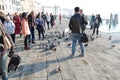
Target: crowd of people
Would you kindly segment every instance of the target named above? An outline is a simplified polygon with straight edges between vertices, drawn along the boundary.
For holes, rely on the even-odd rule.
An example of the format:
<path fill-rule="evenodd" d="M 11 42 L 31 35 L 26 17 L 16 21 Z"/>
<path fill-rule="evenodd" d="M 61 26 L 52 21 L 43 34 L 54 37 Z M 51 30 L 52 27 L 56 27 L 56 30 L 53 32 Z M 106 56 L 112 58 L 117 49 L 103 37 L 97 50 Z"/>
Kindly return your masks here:
<path fill-rule="evenodd" d="M 0 19 L 2 22 L 2 23 L 5 27 L 6 32 L 11 35 L 11 37 L 14 43 L 15 43 L 15 37 L 18 33 L 19 34 L 21 38 L 22 35 L 26 36 L 26 34 L 28 31 L 28 30 L 26 31 L 26 26 L 28 26 L 28 28 L 30 31 L 30 32 L 27 37 L 27 39 L 29 43 L 30 45 L 30 43 L 35 44 L 35 35 L 34 33 L 36 32 L 34 32 L 36 28 L 38 31 L 38 35 L 39 39 L 43 39 L 44 39 L 44 34 L 45 30 L 44 30 L 46 25 L 45 24 L 47 23 L 48 30 L 54 26 L 55 22 L 54 15 L 52 13 L 48 14 L 49 13 L 44 14 L 44 12 L 43 12 L 36 14 L 32 11 L 30 13 L 24 12 L 20 14 L 16 13 L 15 14 L 11 16 L 10 14 L 4 15 L 5 14 L 1 12 L 0 15 Z M 24 46 L 25 50 L 29 49 L 27 45 L 27 49 L 26 46 Z M 26 37 L 25 40 L 24 42 L 26 42 Z M 42 38 L 41 38 L 41 34 L 42 34 Z M 24 28 L 25 26 L 25 30 Z"/>
<path fill-rule="evenodd" d="M 6 65 L 7 57 L 8 53 L 10 53 L 8 54 L 14 53 L 13 47 L 16 42 L 16 35 L 19 35 L 24 37 L 24 49 L 26 50 L 30 50 L 29 44 L 35 44 L 35 28 L 38 32 L 38 40 L 44 40 L 45 36 L 44 37 L 45 30 L 45 25 L 49 31 L 55 24 L 55 17 L 52 13 L 48 14 L 49 13 L 40 12 L 37 14 L 35 14 L 32 10 L 30 13 L 26 12 L 24 12 L 20 14 L 16 13 L 13 15 L 8 14 L 6 15 L 2 12 L 0 12 L 0 27 L 5 29 L 3 29 L 6 34 L 10 35 L 11 39 L 12 46 L 9 50 L 1 49 L 1 45 L 4 49 L 3 44 L 4 46 L 4 42 L 2 38 L 2 34 L 1 34 L 0 35 L 0 53 L 4 53 L 5 54 L 0 54 L 0 74 L 2 74 L 2 80 L 8 80 L 8 77 Z M 75 14 L 70 18 L 69 25 L 69 27 L 72 33 L 72 52 L 71 56 L 73 57 L 75 53 L 76 49 L 75 48 L 77 40 L 78 40 L 79 43 L 81 48 L 81 52 L 80 56 L 84 56 L 84 47 L 80 39 L 86 28 L 87 23 L 88 25 L 87 17 L 84 13 L 83 15 L 83 10 L 78 7 L 75 7 L 74 12 L 75 10 Z M 92 15 L 91 20 L 91 29 L 93 29 L 93 31 L 92 35 L 94 35 L 96 29 L 97 29 L 96 34 L 97 35 L 98 35 L 100 23 L 102 22 L 101 18 L 99 14 L 95 15 L 97 16 Z M 61 24 L 62 16 L 60 13 L 59 18 L 59 24 Z M 8 50 L 9 52 L 7 53 Z M 47 23 L 47 27 L 46 25 Z M 0 34 L 1 32 L 0 30 Z"/>
<path fill-rule="evenodd" d="M 0 12 L 0 75 L 2 75 L 2 80 L 8 80 L 7 68 L 6 67 L 7 55 L 13 54 L 14 52 L 13 47 L 14 49 L 14 45 L 16 42 L 16 35 L 20 35 L 20 37 L 23 36 L 24 38 L 24 49 L 26 50 L 30 50 L 30 48 L 28 44 L 35 44 L 35 28 L 38 32 L 38 36 L 39 40 L 44 40 L 45 26 L 46 26 L 45 24 L 47 23 L 48 30 L 49 30 L 53 27 L 55 23 L 55 19 L 53 14 L 52 13 L 48 14 L 49 13 L 44 14 L 44 12 L 40 12 L 36 15 L 33 11 L 29 12 L 31 13 L 25 12 L 18 14 L 17 11 L 14 15 L 10 15 L 9 12 L 6 16 L 3 12 Z M 3 33 L 4 31 L 5 35 L 9 35 L 10 42 L 12 43 L 12 47 L 11 45 L 10 49 L 4 49 L 4 45 L 5 45 L 4 43 L 2 31 Z"/>

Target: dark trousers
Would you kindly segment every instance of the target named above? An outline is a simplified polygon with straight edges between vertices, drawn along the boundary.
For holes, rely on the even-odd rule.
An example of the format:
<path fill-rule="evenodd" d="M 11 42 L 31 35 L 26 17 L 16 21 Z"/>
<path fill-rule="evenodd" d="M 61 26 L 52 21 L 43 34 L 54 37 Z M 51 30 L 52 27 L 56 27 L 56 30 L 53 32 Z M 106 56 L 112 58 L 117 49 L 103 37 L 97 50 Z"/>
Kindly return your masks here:
<path fill-rule="evenodd" d="M 24 41 L 24 45 L 25 47 L 28 46 L 28 39 L 29 35 L 26 35 Z"/>
<path fill-rule="evenodd" d="M 97 25 L 95 25 L 93 31 L 93 32 L 92 36 L 95 32 L 96 31 L 96 35 L 98 35 L 99 31 L 99 26 Z M 98 30 L 96 30 L 96 29 L 97 29 Z"/>
<path fill-rule="evenodd" d="M 14 34 L 10 34 L 11 37 L 13 42 L 15 43 L 15 32 Z"/>
<path fill-rule="evenodd" d="M 43 40 L 44 38 L 44 31 L 42 30 L 38 30 L 38 36 L 40 40 L 41 38 L 41 33 L 42 35 Z"/>
<path fill-rule="evenodd" d="M 34 28 L 35 27 L 30 27 L 30 30 L 31 34 L 29 36 L 29 42 L 31 42 L 32 41 L 33 43 L 35 39 Z"/>
<path fill-rule="evenodd" d="M 47 21 L 47 26 L 49 31 L 49 23 L 51 22 Z"/>

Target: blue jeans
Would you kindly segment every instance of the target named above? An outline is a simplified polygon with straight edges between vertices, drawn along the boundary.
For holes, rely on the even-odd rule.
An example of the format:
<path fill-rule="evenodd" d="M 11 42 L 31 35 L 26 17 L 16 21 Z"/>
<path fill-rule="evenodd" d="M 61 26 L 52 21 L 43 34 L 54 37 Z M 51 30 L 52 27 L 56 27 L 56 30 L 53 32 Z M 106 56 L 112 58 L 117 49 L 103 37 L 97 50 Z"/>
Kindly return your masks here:
<path fill-rule="evenodd" d="M 81 34 L 79 33 L 73 33 L 72 36 L 72 53 L 74 56 L 76 49 L 76 44 L 78 39 L 78 41 L 80 46 L 81 52 L 84 56 L 84 47 L 81 41 Z"/>
<path fill-rule="evenodd" d="M 7 53 L 4 54 L 4 55 L 0 57 L 0 72 L 2 72 L 2 80 L 8 80 L 8 76 L 6 64 L 7 60 Z"/>
<path fill-rule="evenodd" d="M 30 31 L 31 33 L 30 37 L 30 41 L 34 42 L 35 38 L 34 29 L 34 27 L 30 27 Z M 32 36 L 32 41 L 31 39 Z"/>

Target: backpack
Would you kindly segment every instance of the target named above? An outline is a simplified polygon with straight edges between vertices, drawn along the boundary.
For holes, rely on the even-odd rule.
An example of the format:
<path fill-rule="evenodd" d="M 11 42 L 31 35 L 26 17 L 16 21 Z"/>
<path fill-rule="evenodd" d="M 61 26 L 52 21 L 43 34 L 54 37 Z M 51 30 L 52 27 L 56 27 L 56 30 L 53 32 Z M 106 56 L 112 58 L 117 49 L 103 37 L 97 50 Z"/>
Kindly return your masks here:
<path fill-rule="evenodd" d="M 21 59 L 21 57 L 17 54 L 13 54 L 10 58 L 10 60 L 8 64 L 8 72 L 12 71 L 16 71 L 16 70 L 18 67 L 20 63 Z"/>
<path fill-rule="evenodd" d="M 36 25 L 37 25 L 36 29 L 39 30 L 43 30 L 43 20 L 41 19 L 36 19 Z"/>

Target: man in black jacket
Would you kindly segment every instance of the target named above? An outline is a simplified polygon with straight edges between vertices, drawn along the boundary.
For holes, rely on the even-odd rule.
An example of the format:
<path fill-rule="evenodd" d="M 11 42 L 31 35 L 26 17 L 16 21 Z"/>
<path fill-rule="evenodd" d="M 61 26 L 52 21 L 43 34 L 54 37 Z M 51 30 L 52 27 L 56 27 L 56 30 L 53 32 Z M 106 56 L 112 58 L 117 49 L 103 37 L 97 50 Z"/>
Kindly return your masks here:
<path fill-rule="evenodd" d="M 79 7 L 75 7 L 74 12 L 75 10 L 75 13 L 71 18 L 69 22 L 69 27 L 72 32 L 72 52 L 71 57 L 73 57 L 75 53 L 76 49 L 75 46 L 76 48 L 76 43 L 78 39 L 78 41 L 80 46 L 81 52 L 83 54 L 78 55 L 82 57 L 84 56 L 84 47 L 81 41 L 81 37 L 82 33 L 80 32 L 82 32 L 81 25 L 85 23 L 86 21 L 85 22 L 84 17 L 83 19 L 79 12 L 80 8 Z"/>

